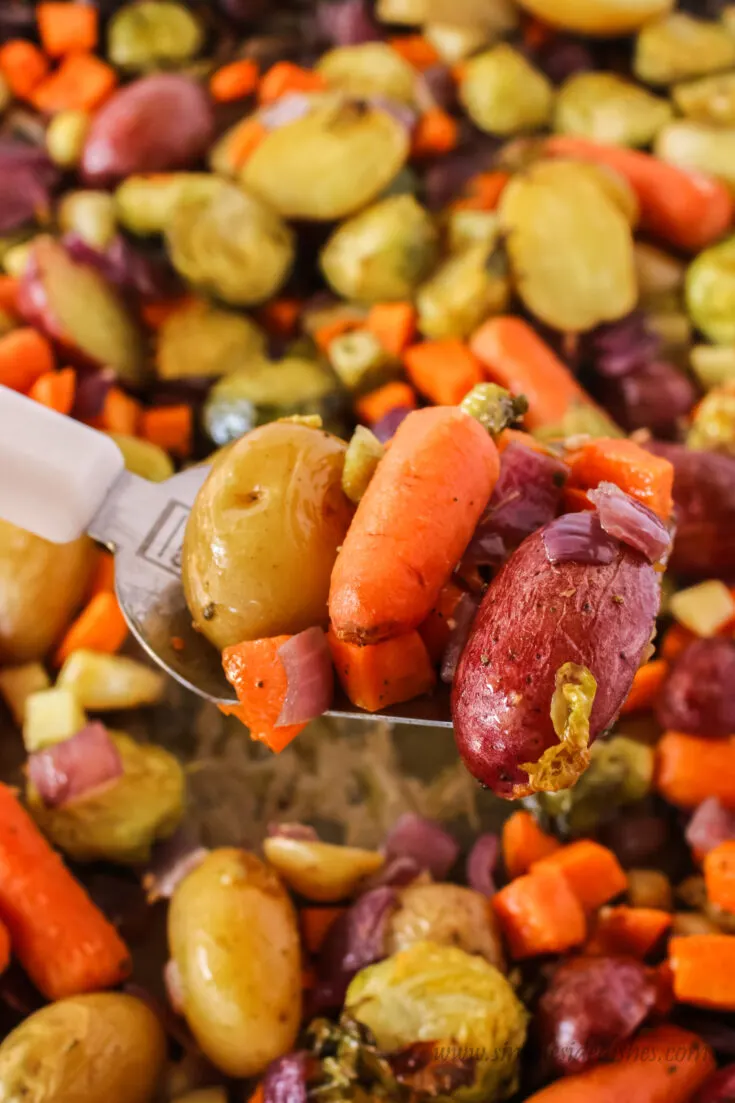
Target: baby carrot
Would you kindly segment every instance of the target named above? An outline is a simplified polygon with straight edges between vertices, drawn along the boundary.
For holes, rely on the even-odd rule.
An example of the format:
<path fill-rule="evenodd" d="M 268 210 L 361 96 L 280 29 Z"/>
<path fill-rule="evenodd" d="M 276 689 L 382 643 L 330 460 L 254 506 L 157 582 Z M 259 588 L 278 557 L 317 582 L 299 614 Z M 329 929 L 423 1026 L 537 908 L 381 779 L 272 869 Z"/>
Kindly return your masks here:
<path fill-rule="evenodd" d="M 656 789 L 670 803 L 685 809 L 693 809 L 709 797 L 715 797 L 727 807 L 735 807 L 735 737 L 711 739 L 671 731 L 664 734 L 656 746 Z"/>
<path fill-rule="evenodd" d="M 246 97 L 255 91 L 258 83 L 259 72 L 257 64 L 252 59 L 238 59 L 216 70 L 210 79 L 210 91 L 213 99 L 218 102 L 223 103 L 234 101 Z"/>
<path fill-rule="evenodd" d="M 499 456 L 493 441 L 480 424 L 457 407 L 433 407 L 411 412 L 402 422 L 360 502 L 333 569 L 329 602 L 330 618 L 338 638 L 366 645 L 411 631 L 425 619 L 466 548 L 499 474 Z"/>
<path fill-rule="evenodd" d="M 98 32 L 98 13 L 95 7 L 85 3 L 66 0 L 59 2 L 48 1 L 36 5 L 36 18 L 43 49 L 47 56 L 56 58 L 67 54 L 94 50 L 97 46 Z"/>
<path fill-rule="evenodd" d="M 411 409 L 416 409 L 416 396 L 412 387 L 406 383 L 399 381 L 392 381 L 358 399 L 355 404 L 355 409 L 359 420 L 370 425 L 380 421 L 390 410 L 401 407 Z"/>
<path fill-rule="evenodd" d="M 542 831 L 533 815 L 528 810 L 518 810 L 510 815 L 503 823 L 501 838 L 501 845 L 503 860 L 508 877 L 512 879 L 527 873 L 532 865 L 558 850 L 561 844 L 552 836 Z"/>
<path fill-rule="evenodd" d="M 457 120 L 440 108 L 431 108 L 419 117 L 419 119 L 413 132 L 411 151 L 413 157 L 430 157 L 448 153 L 456 147 L 458 142 L 459 130 Z"/>
<path fill-rule="evenodd" d="M 93 111 L 110 96 L 117 83 L 116 73 L 111 67 L 91 53 L 80 53 L 67 55 L 56 70 L 35 87 L 28 99 L 40 111 L 47 115 L 69 110 Z"/>
<path fill-rule="evenodd" d="M 339 639 L 331 628 L 328 641 L 337 676 L 349 700 L 358 707 L 374 713 L 428 692 L 434 687 L 436 677 L 425 645 L 417 630 L 384 641 L 364 646 Z"/>
<path fill-rule="evenodd" d="M 21 392 L 26 393 L 41 376 L 54 370 L 54 355 L 50 342 L 36 330 L 28 327 L 23 327 L 11 331 L 0 339 L 0 384 Z"/>
<path fill-rule="evenodd" d="M 118 651 L 127 637 L 128 627 L 114 593 L 104 591 L 94 595 L 64 635 L 53 659 L 54 665 L 60 667 L 73 651 L 84 649 L 112 654 Z"/>
<path fill-rule="evenodd" d="M 225 148 L 222 152 L 223 160 L 228 163 L 230 170 L 234 173 L 243 167 L 250 156 L 268 134 L 268 130 L 255 115 L 244 119 L 229 133 L 225 140 Z"/>
<path fill-rule="evenodd" d="M 8 929 L 15 954 L 33 982 L 48 1000 L 55 1000 L 82 993 L 115 986 L 123 981 L 130 972 L 130 954 L 116 931 L 45 840 L 10 788 L 0 783 L 0 917 Z"/>
<path fill-rule="evenodd" d="M 669 945 L 669 961 L 673 971 L 674 993 L 678 1001 L 725 1011 L 735 1011 L 735 936 L 724 934 L 701 934 L 671 938 Z"/>
<path fill-rule="evenodd" d="M 326 89 L 327 83 L 322 75 L 315 71 L 301 67 L 291 62 L 281 61 L 273 65 L 261 79 L 259 89 L 259 102 L 264 105 L 271 103 L 290 93 L 306 93 L 322 91 Z"/>
<path fill-rule="evenodd" d="M 171 316 L 179 311 L 185 311 L 197 301 L 191 295 L 183 295 L 173 298 L 152 300 L 141 305 L 141 313 L 143 320 L 148 327 L 155 330 L 159 330 Z"/>
<path fill-rule="evenodd" d="M 404 355 L 404 362 L 408 376 L 419 392 L 435 405 L 458 405 L 476 384 L 483 381 L 484 375 L 481 364 L 463 341 L 456 339 L 447 339 L 422 342 L 407 349 Z"/>
<path fill-rule="evenodd" d="M 49 68 L 48 60 L 39 48 L 31 42 L 20 39 L 13 39 L 4 44 L 0 49 L 0 71 L 14 96 L 23 99 L 28 99 L 33 91 L 47 75 Z"/>
<path fill-rule="evenodd" d="M 637 670 L 627 698 L 621 710 L 621 715 L 650 709 L 655 706 L 659 694 L 668 674 L 669 668 L 668 662 L 662 658 L 647 662 Z"/>
<path fill-rule="evenodd" d="M 184 458 L 190 454 L 192 446 L 193 428 L 193 411 L 189 405 L 179 405 L 158 407 L 142 411 L 140 419 L 140 436 L 177 456 Z"/>
<path fill-rule="evenodd" d="M 384 349 L 395 356 L 400 356 L 409 345 L 414 335 L 416 327 L 416 310 L 412 303 L 408 302 L 375 303 L 370 309 L 366 322 L 367 329 L 377 338 Z"/>
<path fill-rule="evenodd" d="M 60 370 L 45 373 L 37 379 L 28 392 L 29 397 L 55 411 L 66 415 L 70 414 L 73 406 L 76 389 L 76 371 L 69 367 Z"/>

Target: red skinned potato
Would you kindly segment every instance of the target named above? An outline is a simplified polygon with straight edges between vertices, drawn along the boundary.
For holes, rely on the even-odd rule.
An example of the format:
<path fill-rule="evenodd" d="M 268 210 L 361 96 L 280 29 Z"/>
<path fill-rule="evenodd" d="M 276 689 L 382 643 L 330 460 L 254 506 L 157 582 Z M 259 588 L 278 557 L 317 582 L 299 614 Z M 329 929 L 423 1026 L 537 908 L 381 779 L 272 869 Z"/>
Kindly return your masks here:
<path fill-rule="evenodd" d="M 693 1098 L 691 1103 L 731 1103 L 735 1098 L 735 1062 L 716 1071 L 704 1084 L 699 1091 Z"/>
<path fill-rule="evenodd" d="M 627 545 L 618 544 L 608 563 L 550 562 L 543 538 L 559 520 L 530 535 L 500 570 L 485 595 L 457 669 L 452 692 L 452 713 L 457 747 L 467 767 L 475 777 L 501 797 L 514 800 L 542 789 L 553 791 L 570 786 L 588 765 L 588 744 L 611 725 L 628 694 L 635 673 L 650 642 L 660 601 L 659 577 L 649 562 Z"/>
<path fill-rule="evenodd" d="M 674 664 L 660 694 L 657 709 L 657 719 L 663 728 L 708 737 L 725 737 L 735 732 L 735 641 L 717 637 L 697 640 L 688 646 Z"/>

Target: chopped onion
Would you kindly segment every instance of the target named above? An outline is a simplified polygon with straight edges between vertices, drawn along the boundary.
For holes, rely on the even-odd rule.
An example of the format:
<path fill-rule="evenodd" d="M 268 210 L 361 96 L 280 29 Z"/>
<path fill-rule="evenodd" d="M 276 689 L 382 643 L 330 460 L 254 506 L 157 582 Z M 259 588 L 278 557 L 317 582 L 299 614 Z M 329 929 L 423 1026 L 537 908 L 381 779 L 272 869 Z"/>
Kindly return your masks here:
<path fill-rule="evenodd" d="M 408 415 L 412 412 L 410 408 L 402 406 L 397 406 L 389 410 L 381 419 L 370 426 L 374 434 L 381 443 L 384 443 L 393 437 L 399 426 Z"/>
<path fill-rule="evenodd" d="M 119 779 L 124 773 L 123 765 L 119 752 L 103 724 L 97 721 L 88 724 L 71 738 L 29 755 L 28 772 L 29 778 L 47 807 L 61 807 Z"/>
<path fill-rule="evenodd" d="M 620 545 L 617 539 L 604 531 L 597 512 L 583 511 L 584 512 L 566 514 L 552 522 L 543 529 L 542 537 L 548 560 L 553 564 L 568 562 L 595 565 L 603 565 L 611 563 L 619 552 Z"/>
<path fill-rule="evenodd" d="M 466 870 L 467 880 L 470 887 L 488 897 L 493 896 L 496 890 L 493 875 L 499 852 L 499 838 L 496 834 L 484 833 L 477 838 L 467 858 Z"/>
<path fill-rule="evenodd" d="M 260 110 L 258 114 L 258 121 L 269 130 L 275 130 L 283 126 L 296 121 L 304 116 L 311 110 L 312 102 L 308 96 L 302 93 L 291 93 L 277 99 L 273 104 Z"/>
<path fill-rule="evenodd" d="M 155 846 L 152 859 L 143 875 L 143 884 L 149 904 L 162 900 L 170 899 L 177 885 L 202 862 L 210 850 L 199 845 L 185 826 L 180 828 L 167 840 Z"/>
<path fill-rule="evenodd" d="M 660 339 L 647 328 L 645 317 L 641 312 L 634 312 L 619 321 L 599 327 L 591 339 L 592 352 L 595 368 L 600 375 L 607 378 L 620 378 L 644 366 L 657 356 L 660 349 Z"/>
<path fill-rule="evenodd" d="M 301 841 L 319 841 L 319 836 L 315 829 L 309 825 L 295 822 L 293 823 L 269 823 L 267 829 L 267 835 L 270 837 L 278 837 Z"/>
<path fill-rule="evenodd" d="M 317 26 L 321 34 L 336 46 L 345 46 L 358 45 L 366 42 L 379 40 L 381 36 L 378 28 L 372 17 L 370 8 L 365 0 L 341 0 L 337 3 L 332 0 L 321 0 L 317 8 Z"/>
<path fill-rule="evenodd" d="M 388 834 L 383 847 L 387 860 L 398 856 L 411 857 L 419 867 L 428 870 L 435 879 L 443 880 L 459 856 L 459 847 L 454 838 L 437 823 L 413 813 L 408 812 L 402 815 Z"/>
<path fill-rule="evenodd" d="M 0 233 L 10 233 L 28 223 L 48 218 L 51 202 L 50 189 L 58 180 L 59 172 L 43 149 L 18 141 L 0 139 Z"/>
<path fill-rule="evenodd" d="M 628 431 L 646 428 L 656 433 L 669 435 L 676 430 L 679 419 L 688 414 L 698 396 L 697 389 L 685 373 L 666 361 L 654 360 L 635 369 L 621 378 L 606 380 L 601 389 L 601 400 L 615 421 Z"/>
<path fill-rule="evenodd" d="M 72 259 L 96 269 L 106 280 L 120 288 L 133 290 L 144 298 L 165 298 L 179 291 L 179 283 L 172 270 L 163 258 L 151 258 L 138 249 L 120 234 L 114 236 L 105 249 L 97 249 L 74 232 L 64 235 L 62 243 Z"/>
<path fill-rule="evenodd" d="M 722 843 L 735 840 L 735 810 L 724 807 L 716 797 L 710 797 L 701 803 L 694 812 L 687 826 L 685 834 L 687 842 L 700 858 Z"/>
<path fill-rule="evenodd" d="M 669 551 L 672 535 L 657 515 L 648 507 L 624 492 L 616 484 L 602 481 L 597 488 L 588 492 L 588 497 L 597 507 L 601 526 L 608 534 L 622 541 L 642 553 L 652 563 L 659 561 Z"/>
<path fill-rule="evenodd" d="M 362 888 L 366 891 L 385 886 L 398 887 L 403 887 L 411 883 L 424 871 L 414 858 L 408 855 L 401 855 L 390 860 L 376 873 L 362 883 Z"/>
<path fill-rule="evenodd" d="M 275 725 L 279 727 L 309 722 L 322 714 L 330 708 L 334 693 L 334 677 L 331 656 L 325 634 L 320 627 L 312 627 L 293 636 L 278 649 L 278 655 L 285 669 L 287 680 L 286 696 Z"/>
<path fill-rule="evenodd" d="M 398 902 L 396 891 L 388 886 L 381 886 L 361 895 L 330 927 L 316 965 L 317 982 L 311 996 L 310 1013 L 341 1007 L 348 985 L 358 971 L 386 957 L 388 921 Z"/>
<path fill-rule="evenodd" d="M 480 600 L 476 594 L 464 593 L 458 601 L 451 619 L 448 623 L 451 629 L 449 640 L 442 659 L 440 674 L 441 680 L 447 684 L 452 684 L 459 660 L 468 638 L 476 615 L 479 608 Z"/>
<path fill-rule="evenodd" d="M 306 1073 L 307 1067 L 307 1054 L 301 1050 L 283 1056 L 272 1062 L 265 1071 L 261 1082 L 263 1103 L 307 1103 Z"/>

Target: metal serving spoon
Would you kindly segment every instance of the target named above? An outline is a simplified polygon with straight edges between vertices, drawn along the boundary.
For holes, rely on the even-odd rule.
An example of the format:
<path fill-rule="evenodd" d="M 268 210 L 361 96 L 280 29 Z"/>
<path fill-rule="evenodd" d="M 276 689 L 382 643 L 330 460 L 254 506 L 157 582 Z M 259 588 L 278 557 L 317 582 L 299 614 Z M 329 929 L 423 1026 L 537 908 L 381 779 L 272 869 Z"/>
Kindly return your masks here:
<path fill-rule="evenodd" d="M 86 533 L 114 553 L 117 599 L 133 634 L 157 664 L 188 689 L 221 705 L 235 703 L 234 691 L 225 678 L 218 651 L 193 629 L 180 578 L 183 536 L 189 512 L 210 468 L 203 464 L 188 469 L 163 482 L 154 483 L 125 471 L 122 453 L 111 438 L 0 385 L 0 517 L 56 544 L 73 540 Z M 434 695 L 422 697 L 375 714 L 356 708 L 342 695 L 327 715 L 451 727 L 448 694 L 443 688 Z"/>

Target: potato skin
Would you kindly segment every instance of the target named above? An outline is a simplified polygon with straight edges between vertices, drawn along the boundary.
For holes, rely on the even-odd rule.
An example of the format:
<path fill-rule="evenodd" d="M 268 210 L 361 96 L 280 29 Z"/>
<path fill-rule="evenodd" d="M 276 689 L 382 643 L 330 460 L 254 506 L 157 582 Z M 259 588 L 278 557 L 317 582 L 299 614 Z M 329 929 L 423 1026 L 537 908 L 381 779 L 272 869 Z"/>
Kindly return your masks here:
<path fill-rule="evenodd" d="M 452 694 L 452 712 L 458 749 L 471 773 L 498 795 L 510 800 L 530 793 L 527 773 L 520 768 L 522 763 L 537 762 L 543 752 L 558 742 L 549 713 L 558 668 L 569 661 L 587 667 L 598 681 L 590 722 L 590 741 L 610 726 L 627 695 L 640 660 L 652 634 L 660 598 L 659 579 L 653 567 L 630 547 L 623 545 L 610 565 L 551 564 L 547 558 L 541 529 L 529 536 L 503 567 L 487 590 L 457 669 Z"/>
<path fill-rule="evenodd" d="M 86 536 L 68 544 L 59 545 L 48 542 L 5 521 L 0 520 L 0 664 L 18 664 L 42 659 L 64 630 L 82 600 L 90 580 L 95 558 L 95 545 Z"/>

